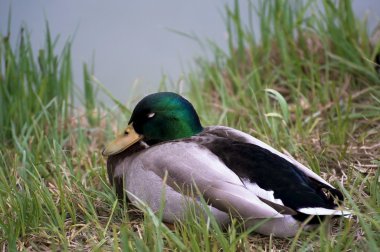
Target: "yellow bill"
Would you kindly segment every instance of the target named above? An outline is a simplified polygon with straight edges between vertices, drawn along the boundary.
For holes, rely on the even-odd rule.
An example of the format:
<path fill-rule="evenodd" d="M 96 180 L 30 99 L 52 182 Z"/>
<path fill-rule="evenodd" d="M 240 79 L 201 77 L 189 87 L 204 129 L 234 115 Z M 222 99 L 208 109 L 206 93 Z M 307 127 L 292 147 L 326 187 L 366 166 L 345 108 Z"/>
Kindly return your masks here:
<path fill-rule="evenodd" d="M 143 136 L 136 133 L 133 127 L 132 123 L 128 125 L 128 126 L 122 135 L 119 136 L 113 141 L 106 146 L 102 153 L 104 156 L 108 156 L 117 154 L 125 150 L 143 138 Z"/>

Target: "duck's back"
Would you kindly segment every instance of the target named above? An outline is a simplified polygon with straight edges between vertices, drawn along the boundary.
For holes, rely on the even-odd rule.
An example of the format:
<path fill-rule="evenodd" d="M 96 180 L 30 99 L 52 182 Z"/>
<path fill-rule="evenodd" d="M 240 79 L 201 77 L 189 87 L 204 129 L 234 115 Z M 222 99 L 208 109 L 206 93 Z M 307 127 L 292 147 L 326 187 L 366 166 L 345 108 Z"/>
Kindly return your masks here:
<path fill-rule="evenodd" d="M 292 158 L 285 156 L 277 151 L 256 139 L 244 133 L 230 128 L 217 126 L 206 128 L 204 132 L 198 136 L 197 140 L 199 144 L 205 147 L 217 156 L 235 173 L 239 176 L 247 187 L 258 195 L 265 199 L 279 203 L 291 208 L 299 213 L 293 217 L 299 220 L 305 220 L 310 214 L 321 215 L 330 215 L 337 206 L 334 202 L 335 197 L 342 201 L 343 197 L 342 194 L 321 178 L 310 170 L 303 166 Z M 314 218 L 313 222 L 317 222 L 319 218 Z"/>

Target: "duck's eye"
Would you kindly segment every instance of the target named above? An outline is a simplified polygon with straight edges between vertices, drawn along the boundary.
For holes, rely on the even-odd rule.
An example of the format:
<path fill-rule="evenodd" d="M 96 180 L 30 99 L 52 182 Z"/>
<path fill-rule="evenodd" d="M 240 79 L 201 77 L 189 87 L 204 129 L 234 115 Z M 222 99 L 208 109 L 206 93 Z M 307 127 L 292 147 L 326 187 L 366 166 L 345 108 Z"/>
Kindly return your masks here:
<path fill-rule="evenodd" d="M 124 134 L 127 135 L 129 134 L 129 129 L 125 129 Z"/>
<path fill-rule="evenodd" d="M 152 112 L 148 114 L 147 113 L 147 118 L 151 118 L 155 116 L 155 114 L 156 113 Z"/>

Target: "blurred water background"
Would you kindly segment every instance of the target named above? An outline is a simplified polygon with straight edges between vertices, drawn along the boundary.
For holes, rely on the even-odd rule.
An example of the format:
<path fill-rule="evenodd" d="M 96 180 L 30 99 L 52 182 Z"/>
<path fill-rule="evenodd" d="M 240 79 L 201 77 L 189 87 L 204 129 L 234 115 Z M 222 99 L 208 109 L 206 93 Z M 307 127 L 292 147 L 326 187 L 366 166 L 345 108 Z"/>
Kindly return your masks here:
<path fill-rule="evenodd" d="M 72 53 L 74 80 L 80 87 L 82 83 L 82 66 L 84 62 L 90 63 L 94 69 L 95 75 L 116 98 L 123 102 L 128 98 L 139 96 L 147 93 L 156 91 L 161 80 L 166 76 L 166 82 L 175 84 L 181 81 L 182 77 L 194 64 L 194 58 L 207 56 L 207 52 L 194 40 L 182 35 L 175 31 L 196 36 L 203 41 L 211 40 L 223 48 L 227 46 L 226 42 L 227 36 L 223 16 L 225 5 L 233 5 L 234 1 L 220 0 L 198 0 L 186 1 L 170 0 L 156 1 L 152 0 L 140 1 L 130 1 L 116 0 L 112 1 L 96 0 L 0 0 L 0 33 L 6 34 L 8 27 L 8 14 L 11 13 L 11 22 L 10 27 L 12 38 L 16 41 L 21 25 L 25 25 L 31 33 L 31 40 L 36 49 L 43 47 L 47 20 L 53 37 L 59 36 L 57 47 L 58 51 L 67 39 L 73 39 Z M 357 16 L 361 19 L 368 18 L 368 28 L 371 32 L 380 20 L 380 0 L 353 0 L 353 7 Z M 248 22 L 247 1 L 243 0 L 240 4 L 242 18 Z M 105 102 L 110 102 L 104 97 Z"/>

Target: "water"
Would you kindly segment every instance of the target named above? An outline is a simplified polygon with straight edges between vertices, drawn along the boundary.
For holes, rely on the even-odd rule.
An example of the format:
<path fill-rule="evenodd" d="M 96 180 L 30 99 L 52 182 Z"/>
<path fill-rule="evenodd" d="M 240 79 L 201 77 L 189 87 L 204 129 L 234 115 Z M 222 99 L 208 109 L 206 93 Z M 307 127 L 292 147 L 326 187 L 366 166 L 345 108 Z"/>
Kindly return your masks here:
<path fill-rule="evenodd" d="M 93 0 L 19 0 L 15 1 L 7 0 L 0 0 L 0 30 L 4 35 L 6 31 L 9 6 L 12 5 L 12 23 L 11 28 L 14 37 L 24 22 L 32 33 L 32 42 L 37 48 L 42 47 L 45 28 L 45 20 L 49 21 L 50 30 L 54 36 L 59 35 L 61 44 L 68 38 L 74 37 L 72 52 L 75 81 L 78 85 L 82 85 L 82 66 L 84 62 L 93 63 L 96 76 L 116 98 L 123 102 L 132 97 L 141 96 L 142 94 L 156 91 L 159 83 L 165 73 L 173 83 L 178 82 L 191 65 L 194 58 L 204 55 L 202 48 L 194 41 L 171 31 L 175 30 L 196 35 L 204 39 L 211 39 L 222 47 L 226 47 L 226 32 L 223 17 L 225 4 L 233 4 L 233 1 L 221 0 L 203 0 L 181 1 L 175 0 L 153 1 L 127 1 L 119 0 L 115 1 Z M 369 15 L 369 29 L 373 29 L 379 20 L 380 6 L 380 0 L 355 0 L 354 9 L 359 18 Z M 139 88 L 133 88 L 135 83 Z"/>

